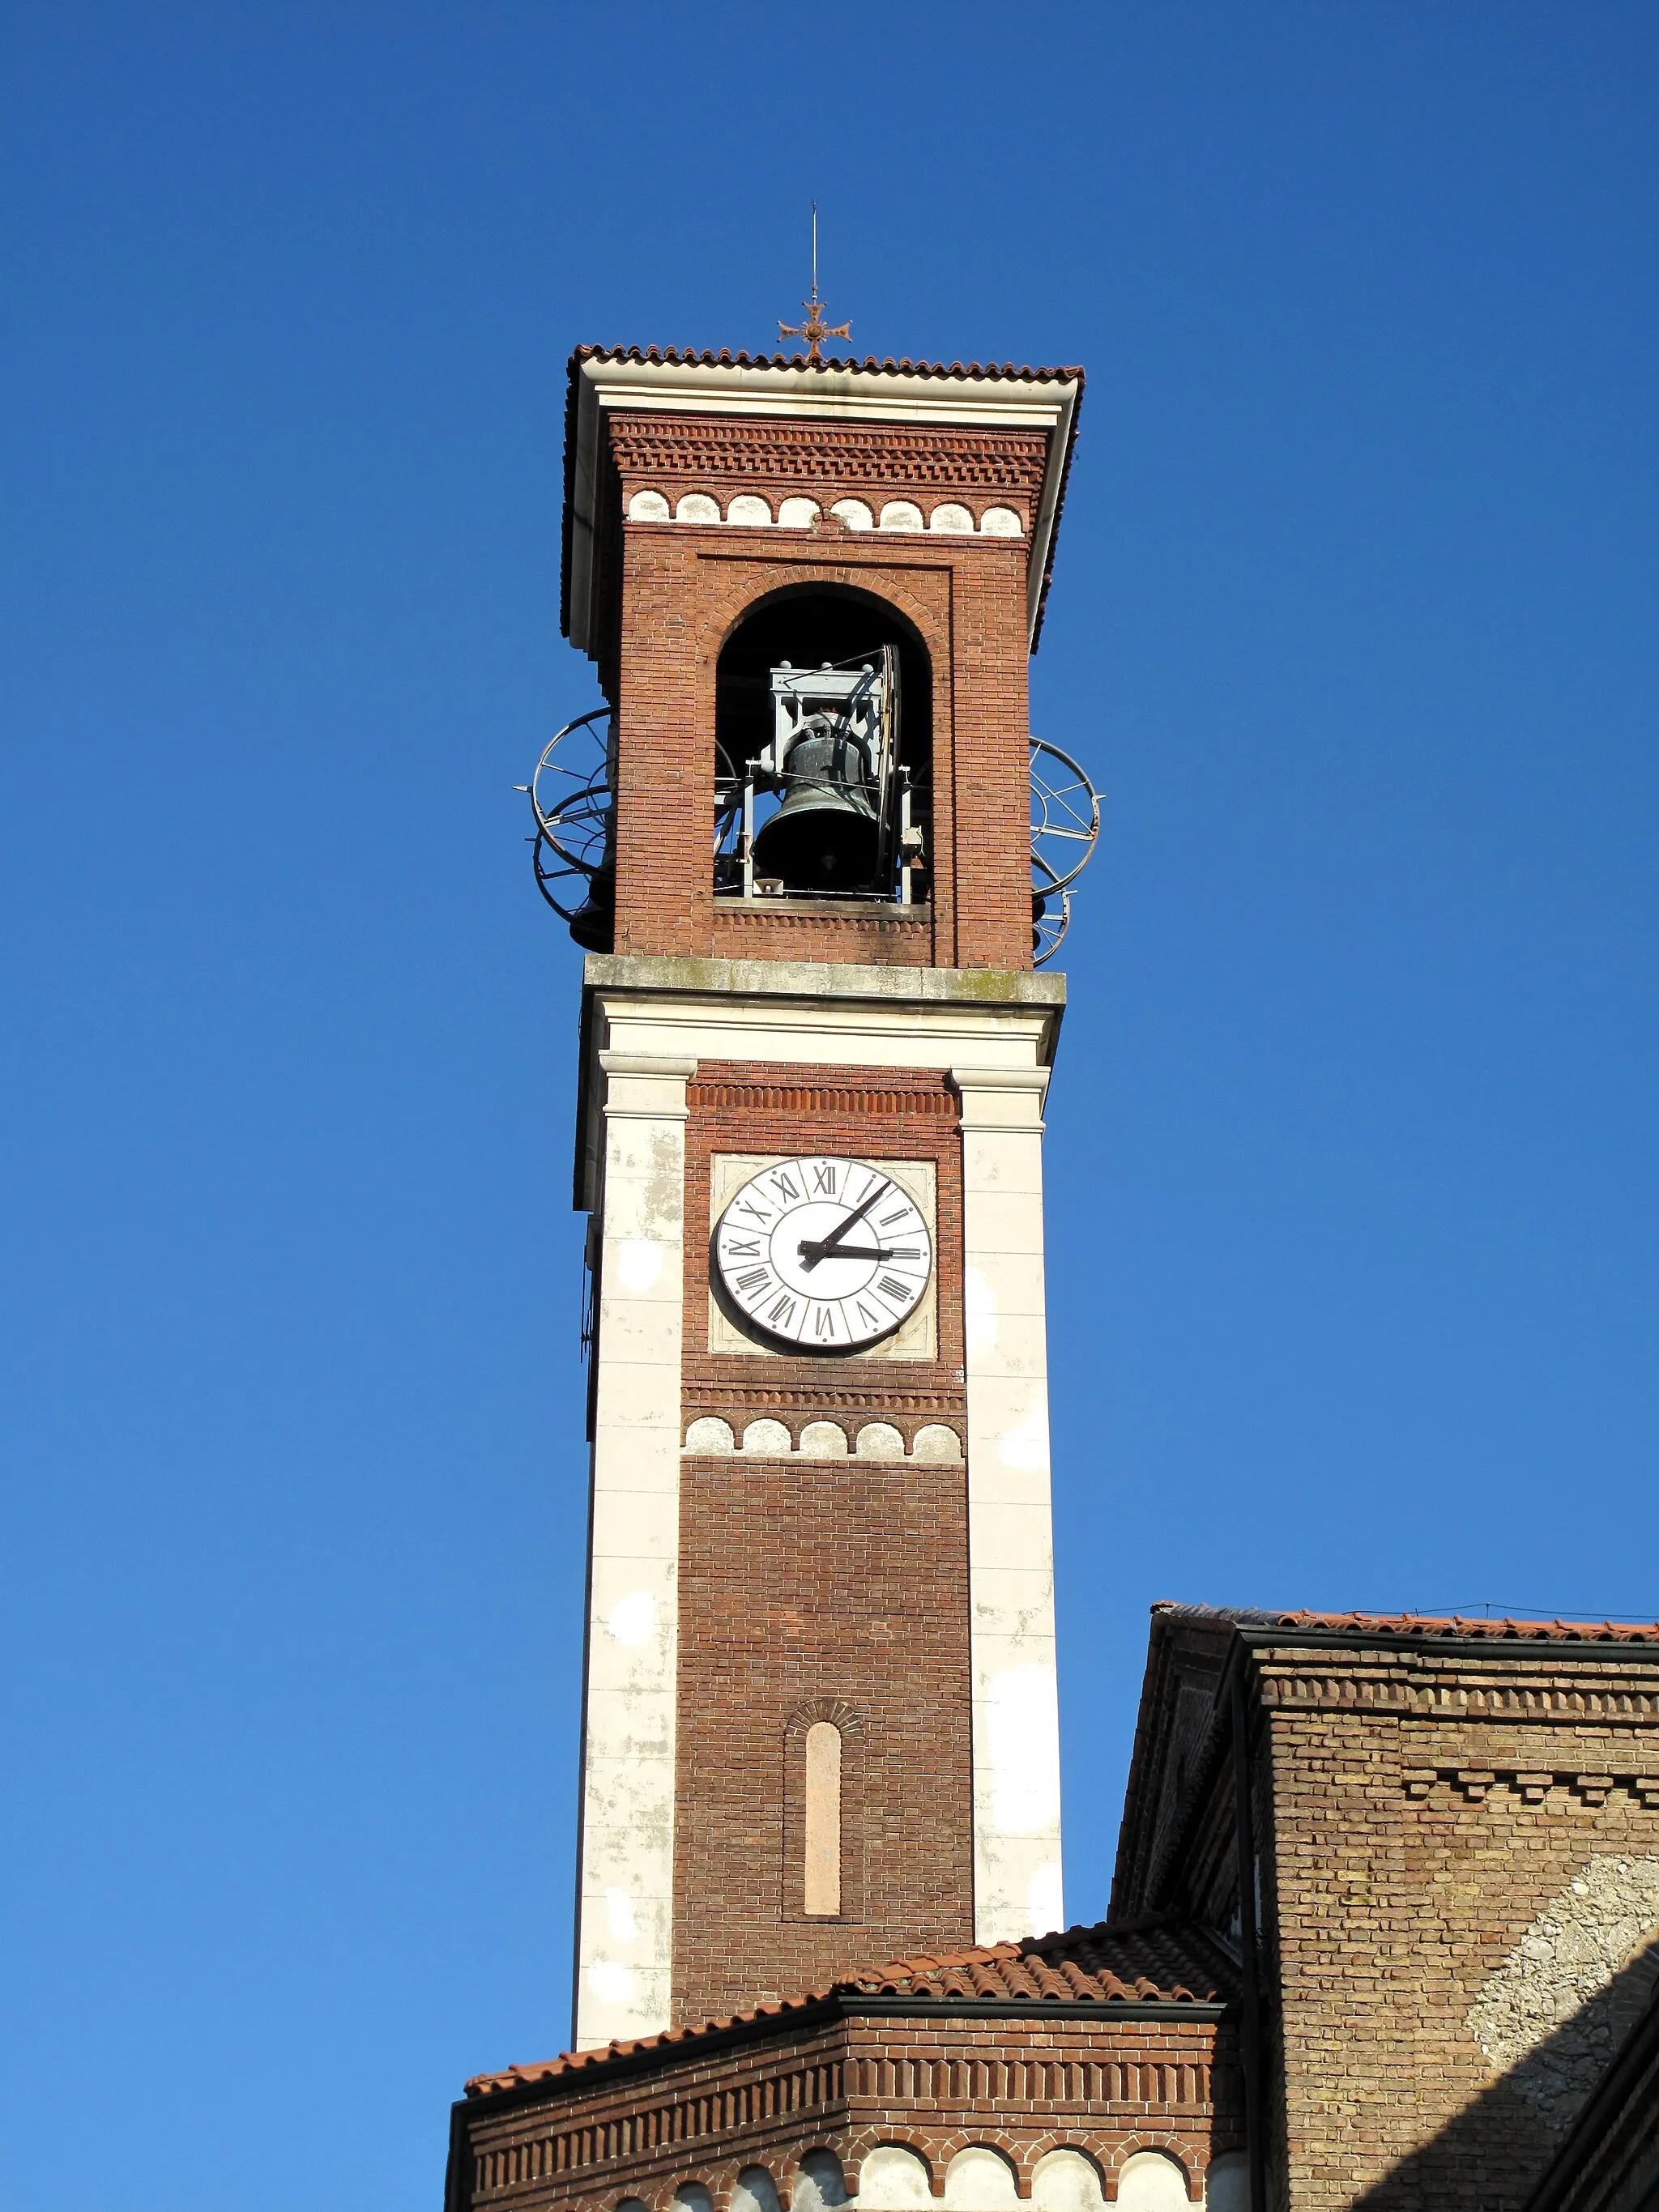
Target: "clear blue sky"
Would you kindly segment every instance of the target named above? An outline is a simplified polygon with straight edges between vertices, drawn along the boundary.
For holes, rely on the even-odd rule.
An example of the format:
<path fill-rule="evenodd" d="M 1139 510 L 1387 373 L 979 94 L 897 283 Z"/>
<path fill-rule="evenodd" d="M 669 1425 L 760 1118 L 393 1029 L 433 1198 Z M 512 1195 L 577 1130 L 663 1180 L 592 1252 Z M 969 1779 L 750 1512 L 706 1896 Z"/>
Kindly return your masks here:
<path fill-rule="evenodd" d="M 7 2201 L 65 2212 L 404 2212 L 437 2202 L 447 2101 L 468 2071 L 551 2053 L 565 2036 L 582 1528 L 580 1224 L 568 1206 L 578 956 L 534 895 L 515 793 L 545 733 L 596 696 L 556 626 L 562 362 L 580 340 L 763 347 L 805 289 L 808 201 L 822 202 L 823 290 L 861 350 L 1085 364 L 1091 379 L 1034 700 L 1036 726 L 1097 769 L 1108 822 L 1066 958 L 1073 994 L 1048 1139 L 1056 1496 L 1072 1913 L 1103 1911 L 1151 1600 L 1655 1613 L 1656 1572 L 1656 384 L 1659 14 L 1644 4 L 1221 4 L 738 6 L 16 4 L 0 33 L 3 293 L 3 1321 Z"/>

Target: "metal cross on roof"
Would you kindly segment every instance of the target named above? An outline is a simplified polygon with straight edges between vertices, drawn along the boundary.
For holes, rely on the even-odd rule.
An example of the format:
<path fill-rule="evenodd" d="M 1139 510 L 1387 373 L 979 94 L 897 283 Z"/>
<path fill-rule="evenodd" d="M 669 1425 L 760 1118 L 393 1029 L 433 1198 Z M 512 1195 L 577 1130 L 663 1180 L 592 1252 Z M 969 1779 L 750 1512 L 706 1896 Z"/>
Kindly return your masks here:
<path fill-rule="evenodd" d="M 824 319 L 825 308 L 818 295 L 817 274 L 817 209 L 812 203 L 812 282 L 811 300 L 803 303 L 804 325 L 793 327 L 779 321 L 780 337 L 796 336 L 808 341 L 807 362 L 817 363 L 822 361 L 821 344 L 825 337 L 851 338 L 851 322 L 832 327 Z"/>

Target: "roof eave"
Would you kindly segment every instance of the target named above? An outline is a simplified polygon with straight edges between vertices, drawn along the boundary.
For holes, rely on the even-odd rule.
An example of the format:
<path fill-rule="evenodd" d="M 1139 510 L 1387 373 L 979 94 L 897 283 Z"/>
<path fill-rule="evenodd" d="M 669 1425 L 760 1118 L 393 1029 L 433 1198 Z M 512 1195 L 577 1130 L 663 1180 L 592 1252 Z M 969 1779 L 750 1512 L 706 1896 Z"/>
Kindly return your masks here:
<path fill-rule="evenodd" d="M 1091 2000 L 927 1997 L 883 1993 L 839 1993 L 697 2031 L 637 2050 L 599 2055 L 574 2064 L 556 2062 L 556 2070 L 470 2094 L 455 2101 L 455 2111 L 503 2110 L 577 2094 L 586 2087 L 708 2057 L 732 2048 L 818 2027 L 837 2020 L 865 2018 L 1085 2019 L 1103 2025 L 1184 2021 L 1197 2025 L 1218 2025 L 1230 2017 L 1236 2008 L 1227 1998 Z"/>

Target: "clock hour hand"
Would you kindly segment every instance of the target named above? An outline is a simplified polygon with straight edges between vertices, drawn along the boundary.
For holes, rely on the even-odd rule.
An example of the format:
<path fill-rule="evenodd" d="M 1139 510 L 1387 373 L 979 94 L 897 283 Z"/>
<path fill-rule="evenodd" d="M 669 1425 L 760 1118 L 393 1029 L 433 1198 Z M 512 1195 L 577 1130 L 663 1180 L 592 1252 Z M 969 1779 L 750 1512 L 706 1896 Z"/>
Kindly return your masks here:
<path fill-rule="evenodd" d="M 804 1240 L 801 1248 L 805 1272 L 810 1272 L 822 1258 L 836 1253 L 847 1233 L 867 1214 L 872 1206 L 891 1186 L 890 1182 L 883 1182 L 825 1238 L 810 1245 Z"/>
<path fill-rule="evenodd" d="M 809 1268 L 824 1256 L 882 1261 L 890 1261 L 895 1256 L 891 1250 L 872 1248 L 831 1245 L 823 1241 L 803 1240 L 797 1249 Z"/>

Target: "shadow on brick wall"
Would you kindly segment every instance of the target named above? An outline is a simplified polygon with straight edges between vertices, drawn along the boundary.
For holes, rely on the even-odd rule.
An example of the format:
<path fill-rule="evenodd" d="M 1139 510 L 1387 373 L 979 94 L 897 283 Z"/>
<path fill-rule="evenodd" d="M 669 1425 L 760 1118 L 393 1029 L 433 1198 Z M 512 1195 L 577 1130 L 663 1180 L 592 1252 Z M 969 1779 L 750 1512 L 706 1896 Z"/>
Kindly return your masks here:
<path fill-rule="evenodd" d="M 1366 2212 L 1518 2212 L 1626 2038 L 1640 2020 L 1659 1982 L 1659 1941 L 1655 1941 L 1576 2011 L 1549 2031 L 1437 2133 L 1353 2202 Z"/>

